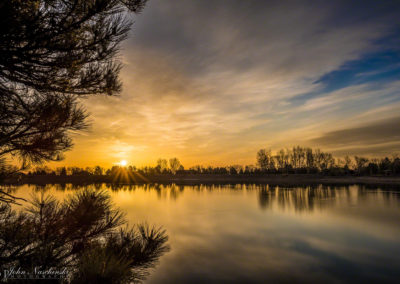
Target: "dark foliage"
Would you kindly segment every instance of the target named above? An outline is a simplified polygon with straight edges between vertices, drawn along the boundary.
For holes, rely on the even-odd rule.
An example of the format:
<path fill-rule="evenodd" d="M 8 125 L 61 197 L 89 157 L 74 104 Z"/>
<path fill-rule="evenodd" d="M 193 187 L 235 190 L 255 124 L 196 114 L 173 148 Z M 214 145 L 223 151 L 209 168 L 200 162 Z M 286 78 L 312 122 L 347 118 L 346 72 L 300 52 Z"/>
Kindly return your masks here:
<path fill-rule="evenodd" d="M 75 283 L 127 283 L 144 279 L 147 274 L 147 270 L 155 264 L 160 256 L 170 249 L 166 244 L 168 238 L 163 230 L 150 227 L 146 225 L 140 225 L 135 228 L 121 227 L 125 222 L 122 213 L 113 207 L 109 197 L 105 192 L 85 189 L 60 203 L 55 198 L 35 195 L 29 206 L 22 211 L 12 210 L 9 205 L 3 205 L 0 209 L 0 261 L 2 268 L 18 267 L 26 271 L 53 269 L 61 270 L 67 268 L 69 277 L 63 281 Z"/>
<path fill-rule="evenodd" d="M 129 10 L 135 13 L 140 12 L 147 0 L 0 0 L 0 159 L 4 165 L 4 158 L 11 155 L 22 160 L 21 169 L 25 169 L 29 164 L 61 160 L 64 152 L 73 146 L 70 133 L 87 128 L 87 112 L 79 105 L 78 98 L 98 94 L 113 95 L 121 91 L 121 83 L 118 78 L 121 66 L 116 57 L 120 42 L 126 38 L 132 22 L 127 16 Z M 0 201 L 11 202 L 13 198 L 0 188 Z M 0 168 L 0 181 L 13 171 Z"/>
<path fill-rule="evenodd" d="M 77 98 L 88 95 L 101 94 L 114 95 L 122 89 L 118 76 L 121 65 L 116 59 L 119 44 L 126 37 L 132 22 L 127 16 L 127 11 L 140 12 L 146 0 L 1 0 L 0 4 L 0 157 L 10 154 L 20 157 L 23 161 L 36 163 L 48 160 L 58 160 L 62 158 L 62 153 L 73 145 L 68 133 L 72 131 L 82 130 L 87 126 L 85 122 L 86 112 L 78 103 Z"/>

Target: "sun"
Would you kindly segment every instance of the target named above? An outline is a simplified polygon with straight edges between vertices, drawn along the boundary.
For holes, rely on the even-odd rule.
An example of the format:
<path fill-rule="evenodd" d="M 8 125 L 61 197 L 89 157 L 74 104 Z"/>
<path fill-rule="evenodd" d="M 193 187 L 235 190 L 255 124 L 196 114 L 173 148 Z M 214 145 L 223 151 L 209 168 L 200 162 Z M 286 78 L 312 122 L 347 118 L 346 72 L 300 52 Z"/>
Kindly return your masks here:
<path fill-rule="evenodd" d="M 127 165 L 127 161 L 126 160 L 122 160 L 118 163 L 122 166 L 126 166 Z"/>

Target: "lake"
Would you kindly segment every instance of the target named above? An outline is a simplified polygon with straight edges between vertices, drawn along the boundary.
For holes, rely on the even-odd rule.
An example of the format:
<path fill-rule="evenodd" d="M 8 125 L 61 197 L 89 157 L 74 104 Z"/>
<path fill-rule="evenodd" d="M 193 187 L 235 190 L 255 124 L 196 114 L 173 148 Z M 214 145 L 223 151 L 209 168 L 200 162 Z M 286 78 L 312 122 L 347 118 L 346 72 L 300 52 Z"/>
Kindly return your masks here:
<path fill-rule="evenodd" d="M 282 187 L 263 185 L 240 185 L 186 186 L 168 185 L 119 186 L 91 185 L 109 191 L 115 204 L 125 212 L 130 224 L 145 222 L 162 226 L 167 230 L 171 251 L 161 257 L 160 262 L 147 279 L 146 283 L 219 283 L 226 282 L 249 283 L 264 283 L 321 282 L 326 283 L 353 282 L 397 282 L 400 276 L 400 191 L 359 186 L 326 186 Z M 50 185 L 42 187 L 24 185 L 18 188 L 16 195 L 29 198 L 32 191 L 44 190 L 60 199 L 77 190 L 70 185 L 62 187 Z"/>

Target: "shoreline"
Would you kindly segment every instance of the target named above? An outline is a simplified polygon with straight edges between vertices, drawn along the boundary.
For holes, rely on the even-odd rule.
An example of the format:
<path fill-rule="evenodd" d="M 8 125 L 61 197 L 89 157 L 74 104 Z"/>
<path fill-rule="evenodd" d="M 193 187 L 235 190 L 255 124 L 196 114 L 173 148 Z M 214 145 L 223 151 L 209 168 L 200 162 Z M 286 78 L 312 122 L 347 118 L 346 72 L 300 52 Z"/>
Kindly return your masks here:
<path fill-rule="evenodd" d="M 6 185 L 31 184 L 41 185 L 46 184 L 67 184 L 65 183 L 78 184 L 109 183 L 112 184 L 152 184 L 156 183 L 163 184 L 169 184 L 174 183 L 180 185 L 213 184 L 259 184 L 282 185 L 300 185 L 313 184 L 336 185 L 350 185 L 354 184 L 363 185 L 396 185 L 400 186 L 400 176 L 332 176 L 301 174 L 277 175 L 256 175 L 252 176 L 236 175 L 222 175 L 199 174 L 195 175 L 170 175 L 136 176 L 128 178 L 118 179 L 108 176 L 41 176 L 25 177 L 19 180 L 13 179 L 6 180 L 1 184 Z"/>

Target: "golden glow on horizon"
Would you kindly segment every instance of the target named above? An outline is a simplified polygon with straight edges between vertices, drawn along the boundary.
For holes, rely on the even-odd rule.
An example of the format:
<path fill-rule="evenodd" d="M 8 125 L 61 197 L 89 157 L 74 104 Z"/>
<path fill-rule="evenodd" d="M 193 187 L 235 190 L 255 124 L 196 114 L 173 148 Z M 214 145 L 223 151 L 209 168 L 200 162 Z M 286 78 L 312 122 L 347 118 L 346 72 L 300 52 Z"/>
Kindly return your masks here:
<path fill-rule="evenodd" d="M 127 165 L 127 161 L 125 160 L 121 160 L 119 163 L 120 166 L 126 166 Z"/>
<path fill-rule="evenodd" d="M 125 166 L 120 162 L 127 161 L 136 167 L 155 166 L 158 159 L 177 157 L 186 169 L 199 164 L 204 166 L 255 165 L 257 151 L 263 147 L 273 151 L 297 145 L 320 148 L 324 151 L 331 152 L 337 157 L 348 155 L 379 156 L 398 151 L 399 143 L 379 134 L 373 136 L 372 130 L 377 131 L 376 120 L 378 116 L 387 119 L 400 107 L 400 103 L 360 112 L 354 111 L 339 115 L 329 109 L 338 107 L 338 102 L 344 105 L 348 102 L 362 101 L 363 96 L 378 97 L 382 90 L 371 91 L 364 85 L 342 89 L 317 98 L 312 98 L 305 104 L 286 109 L 288 97 L 282 97 L 268 89 L 262 89 L 258 77 L 237 77 L 234 86 L 215 83 L 211 84 L 208 76 L 206 82 L 194 82 L 172 62 L 164 60 L 162 54 L 148 54 L 144 51 L 131 49 L 125 56 L 129 64 L 125 66 L 121 76 L 125 88 L 120 97 L 109 97 L 97 96 L 81 101 L 91 115 L 93 123 L 90 132 L 83 132 L 73 137 L 75 146 L 71 151 L 65 153 L 66 159 L 61 162 L 51 162 L 50 167 L 72 166 L 91 167 L 98 165 L 105 168 L 110 168 L 114 165 Z M 292 86 L 275 82 L 287 82 L 287 78 L 282 78 L 278 75 L 268 77 L 272 84 L 266 84 L 263 79 L 262 85 L 273 85 L 275 90 L 288 89 Z M 334 141 L 329 139 L 338 129 L 350 134 L 354 131 L 354 138 L 348 137 L 351 142 L 345 146 L 340 142 L 341 135 Z M 309 92 L 308 87 L 296 86 L 289 97 L 294 97 L 299 93 Z M 365 138 L 361 141 L 357 140 L 358 132 L 351 129 L 361 129 Z M 222 97 L 212 95 L 215 91 L 203 86 L 213 85 Z M 400 88 L 400 80 L 394 85 L 385 86 L 391 90 Z M 236 90 L 241 90 L 234 98 L 228 96 Z M 276 111 L 265 106 L 263 104 L 278 106 Z M 254 93 L 266 94 L 261 97 L 247 96 Z M 378 145 L 374 140 L 382 136 Z M 243 101 L 236 101 L 240 98 L 247 98 Z M 387 125 L 385 120 L 381 125 Z M 367 126 L 372 124 L 371 130 Z"/>
<path fill-rule="evenodd" d="M 116 166 L 156 167 L 158 159 L 178 158 L 186 170 L 197 165 L 219 167 L 234 165 L 256 165 L 256 154 L 259 149 L 270 149 L 274 152 L 295 146 L 318 148 L 339 158 L 356 155 L 374 158 L 400 152 L 400 142 L 389 125 L 398 125 L 400 78 L 388 76 L 387 80 L 379 81 L 381 77 L 370 76 L 363 64 L 370 62 L 369 51 L 376 48 L 374 41 L 383 38 L 381 47 L 392 42 L 384 36 L 397 24 L 383 16 L 369 17 L 362 21 L 340 20 L 344 25 L 332 25 L 323 17 L 336 17 L 335 10 L 323 5 L 302 7 L 301 13 L 287 13 L 285 5 L 246 5 L 239 8 L 234 5 L 218 5 L 224 12 L 222 17 L 212 17 L 206 22 L 194 20 L 192 10 L 200 17 L 206 11 L 187 0 L 178 17 L 168 1 L 159 1 L 158 5 L 151 1 L 137 19 L 129 38 L 125 41 L 118 58 L 123 64 L 120 76 L 123 91 L 117 96 L 87 96 L 79 100 L 90 115 L 90 127 L 84 132 L 70 133 L 75 148 L 65 153 L 66 160 L 48 163 L 51 168 L 76 166 L 82 168 L 100 166 L 107 169 Z M 397 62 L 383 60 L 376 72 L 389 68 Z M 256 13 L 257 17 L 241 18 L 243 7 L 249 13 Z M 159 22 L 175 23 L 168 28 L 159 27 Z M 340 73 L 349 74 L 349 79 L 341 82 Z M 213 27 L 213 33 L 204 32 L 205 27 Z M 350 71 L 343 68 L 347 63 L 354 67 Z M 263 14 L 268 21 L 263 22 L 258 16 Z M 378 50 L 372 57 L 381 56 Z M 311 17 L 317 10 L 319 17 Z M 203 46 L 206 41 L 204 48 L 186 48 Z M 360 83 L 357 76 L 364 78 Z"/>

